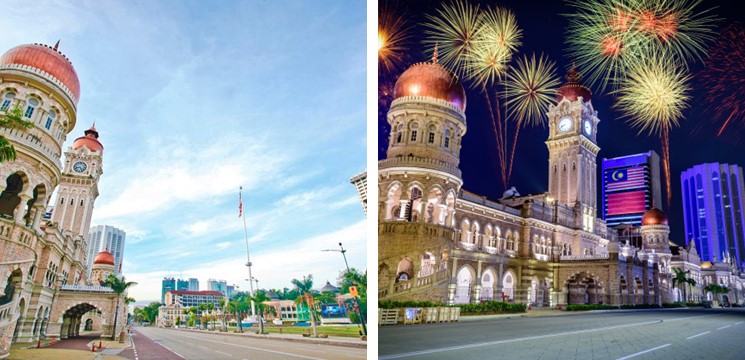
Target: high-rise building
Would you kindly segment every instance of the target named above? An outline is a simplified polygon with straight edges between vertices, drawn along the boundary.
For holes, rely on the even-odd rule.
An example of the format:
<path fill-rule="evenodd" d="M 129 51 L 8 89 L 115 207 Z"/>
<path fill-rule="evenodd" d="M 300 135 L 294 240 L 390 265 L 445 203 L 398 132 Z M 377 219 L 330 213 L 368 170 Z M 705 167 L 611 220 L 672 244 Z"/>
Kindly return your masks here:
<path fill-rule="evenodd" d="M 225 280 L 221 280 L 209 279 L 208 282 L 208 290 L 211 291 L 217 291 L 221 292 L 224 296 L 228 296 L 228 297 L 233 294 L 232 293 L 233 289 L 228 289 L 234 287 L 232 286 L 228 286 L 226 281 Z"/>
<path fill-rule="evenodd" d="M 176 290 L 176 283 L 175 279 L 171 277 L 171 278 L 165 277 L 162 281 L 162 286 L 161 303 L 165 303 L 165 293 L 169 291 Z"/>
<path fill-rule="evenodd" d="M 354 176 L 350 179 L 350 183 L 356 187 L 357 192 L 366 216 L 367 214 L 367 175 L 366 171 L 362 171 L 364 172 L 358 174 Z"/>
<path fill-rule="evenodd" d="M 179 279 L 176 282 L 176 290 L 181 291 L 185 291 L 189 289 L 189 283 L 187 280 Z"/>
<path fill-rule="evenodd" d="M 707 163 L 694 166 L 681 174 L 686 242 L 689 243 L 692 238 L 703 261 L 716 261 L 729 260 L 741 267 L 745 266 L 745 238 L 743 230 L 745 226 L 745 215 L 743 211 L 743 196 L 745 196 L 745 188 L 743 180 L 743 169 L 736 165 L 713 163 Z"/>
<path fill-rule="evenodd" d="M 653 150 L 645 153 L 631 155 L 602 160 L 602 175 L 603 179 L 602 192 L 602 198 L 603 204 L 602 215 L 608 226 L 615 226 L 621 224 L 629 224 L 637 227 L 641 226 L 642 215 L 648 210 L 654 207 L 662 209 L 659 163 L 659 157 Z"/>
<path fill-rule="evenodd" d="M 188 281 L 188 290 L 191 291 L 199 291 L 199 280 L 196 278 L 189 278 Z"/>
<path fill-rule="evenodd" d="M 100 252 L 105 250 L 110 252 L 114 255 L 115 263 L 115 271 L 117 275 L 121 274 L 121 266 L 123 258 L 124 247 L 126 236 L 126 232 L 118 228 L 107 225 L 98 225 L 90 228 L 88 235 L 88 243 L 86 263 L 89 277 L 94 257 Z"/>

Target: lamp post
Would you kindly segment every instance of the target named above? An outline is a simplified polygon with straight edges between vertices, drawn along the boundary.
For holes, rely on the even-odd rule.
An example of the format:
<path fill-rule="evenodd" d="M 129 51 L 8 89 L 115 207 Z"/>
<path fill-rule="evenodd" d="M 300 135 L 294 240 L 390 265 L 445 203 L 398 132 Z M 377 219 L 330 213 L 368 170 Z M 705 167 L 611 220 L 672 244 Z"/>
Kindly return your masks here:
<path fill-rule="evenodd" d="M 354 296 L 353 298 L 355 310 L 359 318 L 360 324 L 362 326 L 365 337 L 367 335 L 367 331 L 364 319 L 364 317 L 359 309 L 358 296 Z M 343 243 L 339 242 L 340 250 L 331 249 L 321 250 L 324 251 L 328 251 L 341 252 L 343 256 L 348 275 L 350 272 L 350 268 L 349 268 L 345 253 L 346 253 L 346 249 L 344 249 L 342 244 Z"/>

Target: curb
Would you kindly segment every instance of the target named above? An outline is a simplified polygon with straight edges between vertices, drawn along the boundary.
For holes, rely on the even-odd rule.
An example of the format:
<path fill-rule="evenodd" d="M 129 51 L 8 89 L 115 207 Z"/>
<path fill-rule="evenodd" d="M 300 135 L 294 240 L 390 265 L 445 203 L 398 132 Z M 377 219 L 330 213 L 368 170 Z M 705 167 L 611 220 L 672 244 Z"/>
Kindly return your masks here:
<path fill-rule="evenodd" d="M 248 333 L 216 332 L 216 334 L 240 337 L 261 338 L 269 340 L 273 340 L 313 344 L 330 345 L 335 346 L 356 348 L 367 349 L 367 342 L 365 341 L 361 343 L 350 342 L 325 339 L 313 339 L 297 338 L 275 337 L 264 335 L 260 335 Z M 198 333 L 202 333 L 213 334 L 210 332 L 205 332 L 197 330 L 187 329 L 178 329 L 160 328 L 175 331 L 184 331 Z"/>

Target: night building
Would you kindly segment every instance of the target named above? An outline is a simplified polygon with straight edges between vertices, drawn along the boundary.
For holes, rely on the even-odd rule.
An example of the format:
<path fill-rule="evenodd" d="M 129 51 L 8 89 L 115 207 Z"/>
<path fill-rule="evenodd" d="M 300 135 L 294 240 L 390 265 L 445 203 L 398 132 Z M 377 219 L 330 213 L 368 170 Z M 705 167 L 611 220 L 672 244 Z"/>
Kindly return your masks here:
<path fill-rule="evenodd" d="M 743 181 L 743 169 L 736 165 L 713 163 L 707 163 L 695 166 L 683 172 L 681 176 L 686 241 L 694 240 L 702 261 L 722 261 L 734 263 L 741 269 L 745 266 L 745 239 L 744 235 L 745 221 L 743 210 L 743 195 L 745 195 L 745 188 Z"/>
<path fill-rule="evenodd" d="M 602 199 L 603 203 L 602 214 L 607 226 L 615 226 L 621 224 L 629 224 L 639 228 L 641 224 L 641 219 L 644 212 L 654 207 L 662 209 L 659 162 L 659 157 L 653 150 L 645 153 L 606 159 L 602 159 Z"/>

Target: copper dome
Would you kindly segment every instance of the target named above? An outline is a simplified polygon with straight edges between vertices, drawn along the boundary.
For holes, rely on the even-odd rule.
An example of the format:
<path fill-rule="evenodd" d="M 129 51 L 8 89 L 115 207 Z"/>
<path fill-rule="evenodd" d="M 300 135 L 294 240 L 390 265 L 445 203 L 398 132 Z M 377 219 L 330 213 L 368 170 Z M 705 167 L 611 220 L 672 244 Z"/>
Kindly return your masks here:
<path fill-rule="evenodd" d="M 578 97 L 582 97 L 584 102 L 590 101 L 592 96 L 591 90 L 581 83 L 581 75 L 574 66 L 566 75 L 567 82 L 562 85 L 557 91 L 557 101 L 561 101 L 565 97 L 571 101 L 576 101 Z"/>
<path fill-rule="evenodd" d="M 417 63 L 413 65 L 400 76 L 395 85 L 393 99 L 409 96 L 424 96 L 446 101 L 457 107 L 462 111 L 465 111 L 466 105 L 466 97 L 464 89 L 458 80 L 457 76 L 438 63 L 434 62 Z"/>
<path fill-rule="evenodd" d="M 94 260 L 93 264 L 98 264 L 115 265 L 115 260 L 113 254 L 105 250 L 97 254 L 97 255 Z"/>
<path fill-rule="evenodd" d="M 73 97 L 73 101 L 77 104 L 80 93 L 80 85 L 78 77 L 72 64 L 62 53 L 57 50 L 57 44 L 53 47 L 40 44 L 25 44 L 11 49 L 0 57 L 0 67 L 7 65 L 23 65 L 42 70 L 58 80 L 68 88 Z"/>
<path fill-rule="evenodd" d="M 643 226 L 654 225 L 668 225 L 668 218 L 665 213 L 660 210 L 656 208 L 652 208 L 644 213 L 641 221 Z"/>
<path fill-rule="evenodd" d="M 103 154 L 103 146 L 98 140 L 99 135 L 94 126 L 91 127 L 91 128 L 85 131 L 85 136 L 80 137 L 76 139 L 72 145 L 72 149 L 76 150 L 84 146 L 92 151 L 97 151 Z"/>

